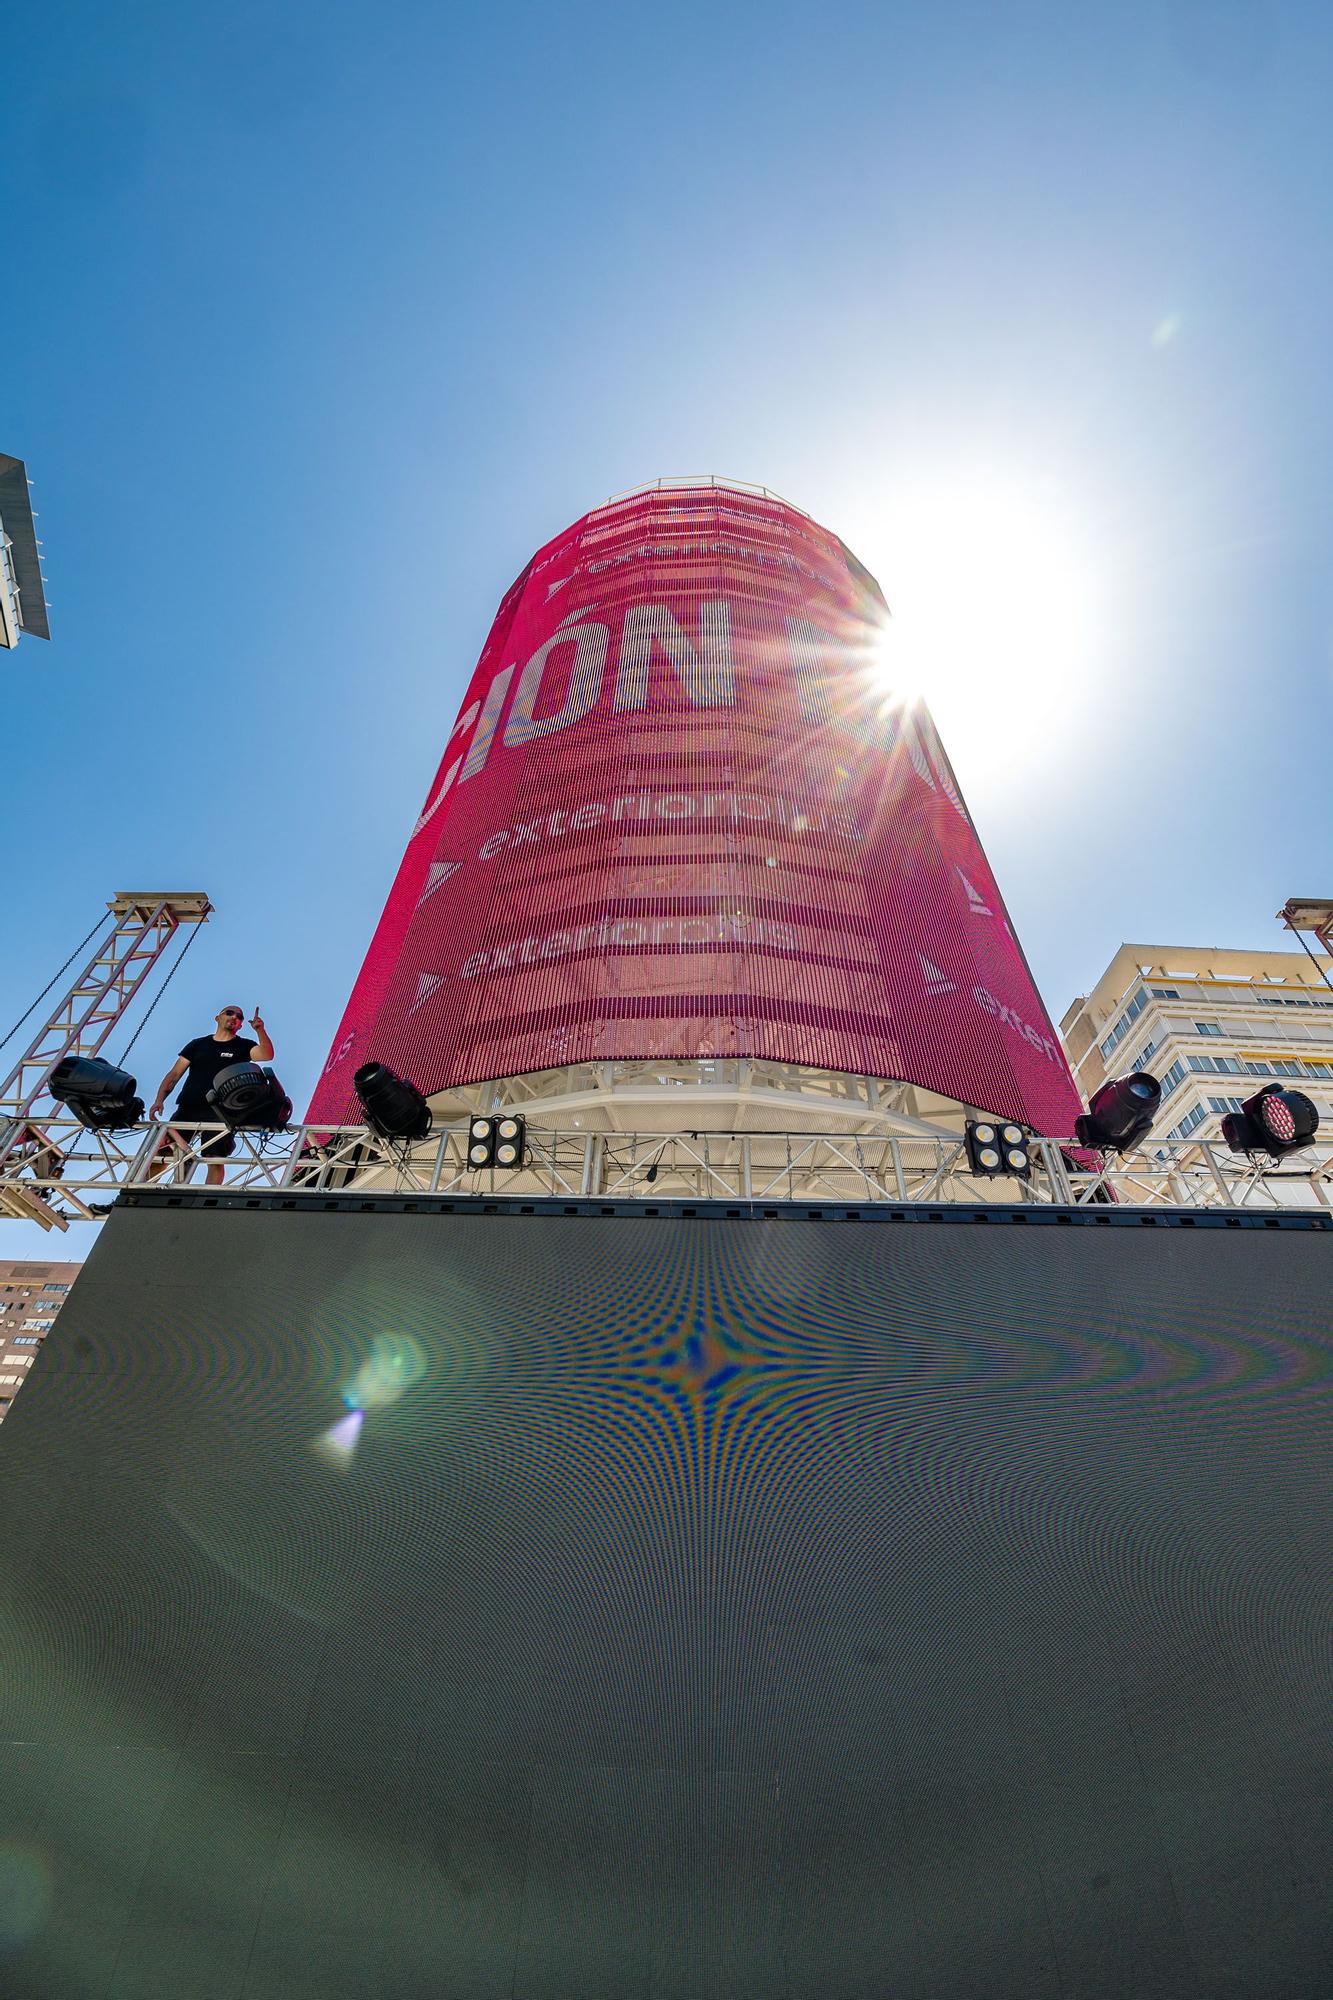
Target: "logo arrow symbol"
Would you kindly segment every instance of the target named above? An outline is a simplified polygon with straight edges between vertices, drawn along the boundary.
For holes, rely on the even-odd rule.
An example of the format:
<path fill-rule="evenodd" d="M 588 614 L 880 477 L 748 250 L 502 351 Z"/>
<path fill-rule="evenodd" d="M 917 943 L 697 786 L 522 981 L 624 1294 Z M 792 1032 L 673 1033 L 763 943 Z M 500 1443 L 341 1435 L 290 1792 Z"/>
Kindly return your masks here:
<path fill-rule="evenodd" d="M 444 976 L 430 973 L 419 974 L 417 995 L 409 1014 L 416 1011 L 444 981 Z"/>
<path fill-rule="evenodd" d="M 461 861 L 450 860 L 431 862 L 429 869 L 426 884 L 416 906 L 418 909 L 438 891 L 463 865 Z"/>
<path fill-rule="evenodd" d="M 960 867 L 956 867 L 956 871 L 967 895 L 972 914 L 980 916 L 990 916 L 994 913 Z"/>

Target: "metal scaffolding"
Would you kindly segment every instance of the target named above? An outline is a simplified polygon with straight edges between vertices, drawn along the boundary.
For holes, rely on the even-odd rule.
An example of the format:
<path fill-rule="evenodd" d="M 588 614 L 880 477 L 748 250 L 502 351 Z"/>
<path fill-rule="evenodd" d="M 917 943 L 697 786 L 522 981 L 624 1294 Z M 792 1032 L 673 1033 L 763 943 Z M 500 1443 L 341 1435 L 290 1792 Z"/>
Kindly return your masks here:
<path fill-rule="evenodd" d="M 351 1194 L 408 1196 L 426 1207 L 477 1196 L 524 1201 L 727 1201 L 750 1213 L 793 1203 L 939 1206 L 984 1204 L 1262 1212 L 1317 1211 L 1333 1227 L 1333 1148 L 1313 1148 L 1281 1166 L 1200 1143 L 1150 1141 L 1134 1151 L 1100 1161 L 1047 1138 L 1031 1141 L 1032 1177 L 981 1178 L 969 1172 L 963 1138 L 820 1132 L 584 1132 L 527 1126 L 527 1158 L 520 1169 L 475 1168 L 468 1162 L 468 1125 L 450 1125 L 422 1142 L 393 1143 L 364 1126 L 296 1126 L 283 1133 L 239 1132 L 234 1154 L 220 1163 L 204 1157 L 210 1127 L 192 1128 L 188 1145 L 166 1122 L 117 1134 L 87 1132 L 67 1115 L 45 1121 L 59 1171 L 44 1171 L 42 1159 L 12 1154 L 0 1167 L 0 1194 L 21 1194 L 31 1206 L 59 1205 L 72 1220 L 128 1191 L 185 1186 L 209 1163 L 224 1169 L 217 1197 L 282 1195 L 297 1207 Z"/>
<path fill-rule="evenodd" d="M 48 1088 L 52 1072 L 65 1057 L 97 1057 L 182 926 L 203 924 L 213 907 L 202 892 L 120 892 L 108 904 L 111 926 L 58 1000 L 0 1087 L 0 1212 L 56 1226 L 69 1219 L 36 1192 L 41 1186 L 61 1185 L 71 1121 L 56 1109 Z M 72 1189 L 74 1213 L 84 1213 L 84 1205 Z"/>

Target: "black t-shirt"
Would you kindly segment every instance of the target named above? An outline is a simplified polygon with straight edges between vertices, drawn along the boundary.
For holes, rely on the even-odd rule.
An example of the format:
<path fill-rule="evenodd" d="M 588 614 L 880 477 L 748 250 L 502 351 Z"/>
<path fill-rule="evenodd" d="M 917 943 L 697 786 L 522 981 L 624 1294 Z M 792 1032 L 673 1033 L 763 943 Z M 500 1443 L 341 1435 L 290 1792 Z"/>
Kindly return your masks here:
<path fill-rule="evenodd" d="M 207 1093 L 220 1073 L 236 1064 L 249 1062 L 257 1045 L 254 1040 L 238 1035 L 222 1043 L 212 1036 L 201 1036 L 187 1043 L 179 1054 L 191 1066 L 181 1084 L 176 1106 L 177 1112 L 189 1113 L 203 1120 L 216 1119 L 216 1109 L 208 1103 Z"/>

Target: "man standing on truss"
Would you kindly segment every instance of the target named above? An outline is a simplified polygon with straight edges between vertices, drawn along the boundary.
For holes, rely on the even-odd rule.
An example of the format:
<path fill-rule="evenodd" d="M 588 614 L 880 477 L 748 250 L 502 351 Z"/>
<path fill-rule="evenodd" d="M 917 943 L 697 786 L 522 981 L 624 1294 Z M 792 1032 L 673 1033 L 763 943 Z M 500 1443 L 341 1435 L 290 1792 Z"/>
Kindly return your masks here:
<path fill-rule="evenodd" d="M 149 1178 L 157 1178 L 171 1162 L 175 1147 L 195 1150 L 208 1162 L 206 1179 L 209 1185 L 219 1185 L 223 1178 L 222 1159 L 234 1152 L 235 1136 L 230 1130 L 200 1132 L 197 1127 L 219 1122 L 207 1095 L 221 1073 L 238 1064 L 271 1061 L 274 1049 L 257 1006 L 250 1017 L 255 1039 L 239 1034 L 244 1015 L 240 1006 L 226 1006 L 217 1014 L 215 1033 L 188 1041 L 162 1082 L 149 1114 L 150 1122 L 161 1118 L 168 1093 L 184 1077 L 172 1118 L 171 1131 L 148 1170 Z"/>

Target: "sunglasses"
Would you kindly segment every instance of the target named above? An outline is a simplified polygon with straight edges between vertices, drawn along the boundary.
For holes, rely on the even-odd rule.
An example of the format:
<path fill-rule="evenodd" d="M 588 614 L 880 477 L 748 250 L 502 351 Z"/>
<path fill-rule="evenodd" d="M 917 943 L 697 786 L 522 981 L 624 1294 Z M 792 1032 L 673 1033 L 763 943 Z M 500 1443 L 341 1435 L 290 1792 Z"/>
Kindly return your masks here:
<path fill-rule="evenodd" d="M 237 1020 L 241 1020 L 245 1017 L 240 1009 L 229 1008 L 221 1011 L 224 1018 L 232 1018 Z"/>

